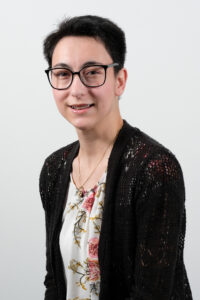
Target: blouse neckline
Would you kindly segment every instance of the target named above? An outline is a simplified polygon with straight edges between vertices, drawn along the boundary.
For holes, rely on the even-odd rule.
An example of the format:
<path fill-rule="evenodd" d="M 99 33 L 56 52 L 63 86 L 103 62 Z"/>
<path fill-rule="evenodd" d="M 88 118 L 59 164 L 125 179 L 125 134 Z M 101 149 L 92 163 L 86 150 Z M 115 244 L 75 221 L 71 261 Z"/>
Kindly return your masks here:
<path fill-rule="evenodd" d="M 87 194 L 91 192 L 92 191 L 101 184 L 104 180 L 107 173 L 107 167 L 106 169 L 103 173 L 101 177 L 97 183 L 97 184 L 94 185 L 94 187 L 87 190 L 84 189 L 84 194 Z M 78 189 L 74 181 L 72 176 L 72 172 L 70 172 L 70 180 L 73 186 L 77 191 Z"/>

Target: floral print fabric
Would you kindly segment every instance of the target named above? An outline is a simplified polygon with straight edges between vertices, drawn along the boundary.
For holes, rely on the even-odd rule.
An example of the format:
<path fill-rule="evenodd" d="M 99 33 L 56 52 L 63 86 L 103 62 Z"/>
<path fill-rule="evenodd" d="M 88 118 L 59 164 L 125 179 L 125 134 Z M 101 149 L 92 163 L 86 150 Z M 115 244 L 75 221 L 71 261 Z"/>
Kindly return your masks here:
<path fill-rule="evenodd" d="M 98 258 L 98 249 L 103 209 L 105 192 L 106 170 L 98 183 L 94 188 L 84 192 L 81 198 L 72 179 L 72 174 L 70 174 L 70 181 L 66 206 L 63 213 L 61 234 L 60 232 L 60 248 L 63 261 L 64 270 L 67 289 L 67 295 L 66 300 L 99 300 L 100 284 L 100 272 Z"/>

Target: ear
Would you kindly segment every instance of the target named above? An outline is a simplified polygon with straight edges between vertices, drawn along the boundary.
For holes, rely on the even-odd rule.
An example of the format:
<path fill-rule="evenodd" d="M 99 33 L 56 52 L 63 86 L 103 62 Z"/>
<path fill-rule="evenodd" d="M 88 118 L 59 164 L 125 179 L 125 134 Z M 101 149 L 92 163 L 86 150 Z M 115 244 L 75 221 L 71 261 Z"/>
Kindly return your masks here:
<path fill-rule="evenodd" d="M 127 70 L 124 68 L 123 68 L 117 73 L 116 78 L 116 85 L 115 90 L 116 96 L 121 96 L 125 88 L 128 74 L 127 75 Z"/>

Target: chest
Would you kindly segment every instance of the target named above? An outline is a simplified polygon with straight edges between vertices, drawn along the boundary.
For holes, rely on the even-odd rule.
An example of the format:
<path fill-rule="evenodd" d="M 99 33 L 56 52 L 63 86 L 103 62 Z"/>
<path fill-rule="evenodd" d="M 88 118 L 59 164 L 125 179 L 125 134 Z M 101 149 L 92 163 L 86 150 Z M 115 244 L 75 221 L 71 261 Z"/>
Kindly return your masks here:
<path fill-rule="evenodd" d="M 72 165 L 72 170 L 71 174 L 72 180 L 75 186 L 78 188 L 82 186 L 86 191 L 91 190 L 94 186 L 98 184 L 98 183 L 101 179 L 107 168 L 108 162 L 108 157 L 105 157 L 98 165 L 98 161 L 92 166 L 89 167 L 82 162 L 81 164 L 80 160 L 79 162 L 77 157 L 73 160 Z"/>

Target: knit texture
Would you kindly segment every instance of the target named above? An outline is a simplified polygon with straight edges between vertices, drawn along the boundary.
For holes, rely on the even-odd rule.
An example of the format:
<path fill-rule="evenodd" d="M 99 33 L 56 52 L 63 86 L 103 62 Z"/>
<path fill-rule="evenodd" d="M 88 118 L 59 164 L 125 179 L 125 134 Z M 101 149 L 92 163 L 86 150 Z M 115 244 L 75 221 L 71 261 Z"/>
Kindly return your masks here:
<path fill-rule="evenodd" d="M 108 163 L 107 176 L 103 214 L 98 253 L 101 274 L 100 293 L 99 300 L 192 300 L 192 295 L 184 263 L 183 255 L 186 224 L 185 201 L 185 191 L 182 170 L 174 154 L 159 143 L 137 128 L 131 126 L 124 120 L 123 126 L 120 131 L 114 144 Z M 40 194 L 45 213 L 46 229 L 46 274 L 44 282 L 45 288 L 45 300 L 66 300 L 66 288 L 62 260 L 59 245 L 59 236 L 62 224 L 62 216 L 66 201 L 66 194 L 68 188 L 73 159 L 77 156 L 79 149 L 79 140 L 58 150 L 49 156 L 45 161 L 40 174 Z"/>

